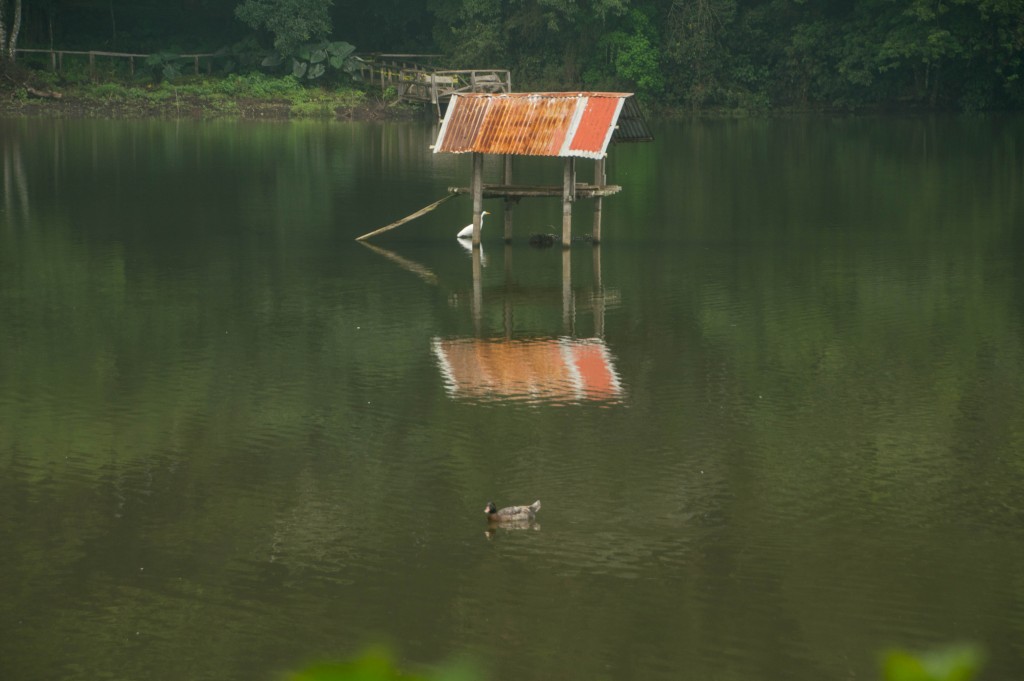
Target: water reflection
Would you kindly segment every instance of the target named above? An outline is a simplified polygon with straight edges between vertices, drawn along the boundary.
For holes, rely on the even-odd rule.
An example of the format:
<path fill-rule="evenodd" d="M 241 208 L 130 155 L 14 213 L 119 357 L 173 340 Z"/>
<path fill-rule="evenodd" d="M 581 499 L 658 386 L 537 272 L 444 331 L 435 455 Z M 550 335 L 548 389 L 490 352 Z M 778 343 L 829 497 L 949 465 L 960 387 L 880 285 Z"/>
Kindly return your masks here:
<path fill-rule="evenodd" d="M 506 246 L 504 252 L 504 282 L 485 298 L 481 269 L 484 263 L 482 248 L 473 250 L 473 276 L 472 313 L 476 335 L 472 337 L 433 338 L 432 349 L 450 397 L 483 401 L 519 401 L 534 404 L 540 403 L 561 404 L 588 401 L 615 403 L 621 400 L 622 386 L 611 352 L 603 339 L 605 299 L 602 283 L 599 246 L 593 249 L 594 279 L 588 291 L 594 310 L 594 335 L 579 339 L 574 332 L 577 291 L 573 288 L 571 250 L 564 249 L 561 257 L 562 273 L 560 291 L 562 318 L 561 330 L 542 329 L 551 333 L 531 334 L 530 338 L 515 337 L 513 308 L 518 304 L 536 307 L 550 306 L 552 298 L 545 291 L 513 284 L 512 248 Z M 500 309 L 503 328 L 503 337 L 485 337 L 483 322 L 487 305 Z"/>
<path fill-rule="evenodd" d="M 541 531 L 541 525 L 535 520 L 521 520 L 523 521 L 505 522 L 501 524 L 490 523 L 484 533 L 485 537 L 489 540 L 494 538 L 500 532 L 517 532 L 530 530 L 537 531 Z"/>
<path fill-rule="evenodd" d="M 0 166 L 2 170 L 3 203 L 2 210 L 11 220 L 14 215 L 17 201 L 17 208 L 27 216 L 29 211 L 28 185 L 20 145 L 16 137 L 12 139 L 6 139 L 0 152 Z"/>
<path fill-rule="evenodd" d="M 456 240 L 460 247 L 464 249 L 470 257 L 474 257 L 474 250 L 479 250 L 480 265 L 483 267 L 487 267 L 487 261 L 482 242 L 475 249 L 471 240 L 460 238 Z"/>
<path fill-rule="evenodd" d="M 520 339 L 434 338 L 432 348 L 450 397 L 489 401 L 515 401 L 561 403 L 589 400 L 616 402 L 622 397 L 621 382 L 615 368 L 611 353 L 601 338 L 561 338 L 518 340 Z"/>
<path fill-rule="evenodd" d="M 561 255 L 561 277 L 558 287 L 524 282 L 515 278 L 512 247 L 506 243 L 503 252 L 503 281 L 498 285 L 485 286 L 482 270 L 486 263 L 482 246 L 475 248 L 461 240 L 457 240 L 471 258 L 471 289 L 466 296 L 456 286 L 450 298 L 456 308 L 468 300 L 474 331 L 472 336 L 434 337 L 431 343 L 433 354 L 450 398 L 495 402 L 513 402 L 563 404 L 587 401 L 613 404 L 622 401 L 623 390 L 612 352 L 604 340 L 605 314 L 608 302 L 620 299 L 617 291 L 604 291 L 599 246 L 593 246 L 593 277 L 589 285 L 574 287 L 572 279 L 572 251 L 566 248 Z M 363 241 L 363 245 L 432 285 L 439 285 L 439 279 L 430 268 L 412 259 Z M 527 333 L 515 328 L 516 309 L 541 314 L 561 308 L 561 323 L 535 325 Z M 576 315 L 580 308 L 593 311 L 593 332 L 580 338 L 576 331 Z M 485 328 L 485 318 L 501 318 L 501 334 L 496 334 Z"/>
<path fill-rule="evenodd" d="M 366 241 L 360 241 L 359 243 L 376 253 L 388 259 L 403 269 L 410 272 L 429 284 L 434 285 L 438 283 L 437 277 L 432 270 L 410 259 L 406 258 L 386 249 L 380 248 Z"/>

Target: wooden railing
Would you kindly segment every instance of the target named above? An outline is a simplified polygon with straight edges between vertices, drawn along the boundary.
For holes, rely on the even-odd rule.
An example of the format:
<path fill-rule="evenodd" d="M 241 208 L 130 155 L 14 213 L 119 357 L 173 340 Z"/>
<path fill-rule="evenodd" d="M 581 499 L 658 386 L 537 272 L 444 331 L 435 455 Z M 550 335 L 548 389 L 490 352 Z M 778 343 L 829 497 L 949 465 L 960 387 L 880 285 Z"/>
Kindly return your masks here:
<path fill-rule="evenodd" d="M 88 56 L 91 77 L 95 79 L 96 71 L 96 57 L 128 59 L 131 75 L 135 75 L 135 60 L 150 58 L 151 54 L 102 51 L 88 51 L 17 48 L 16 53 L 35 54 L 46 54 L 50 56 L 51 67 L 53 71 L 58 72 L 63 71 L 64 55 Z M 224 51 L 217 53 L 204 53 L 174 54 L 173 58 L 189 59 L 193 61 L 195 75 L 200 73 L 200 58 L 206 58 L 206 73 L 212 73 L 212 59 L 219 57 L 226 58 L 232 56 Z"/>

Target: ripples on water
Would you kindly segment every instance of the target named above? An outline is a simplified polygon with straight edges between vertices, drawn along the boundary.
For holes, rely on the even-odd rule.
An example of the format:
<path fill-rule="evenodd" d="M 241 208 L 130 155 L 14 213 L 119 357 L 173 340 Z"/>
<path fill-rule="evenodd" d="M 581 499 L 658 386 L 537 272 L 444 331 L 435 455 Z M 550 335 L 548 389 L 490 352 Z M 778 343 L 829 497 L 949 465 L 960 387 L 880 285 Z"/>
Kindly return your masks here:
<path fill-rule="evenodd" d="M 381 128 L 364 137 L 299 126 L 245 130 L 254 157 L 204 128 L 152 128 L 171 160 L 153 167 L 174 206 L 147 189 L 146 206 L 124 203 L 125 222 L 113 222 L 101 191 L 123 133 L 84 128 L 104 139 L 81 163 L 70 153 L 22 164 L 24 184 L 43 208 L 0 218 L 0 539 L 2 657 L 20 679 L 56 672 L 64 678 L 252 678 L 314 658 L 350 655 L 369 640 L 390 640 L 411 665 L 463 654 L 479 657 L 492 678 L 873 678 L 875 652 L 891 645 L 923 646 L 967 638 L 989 645 L 995 670 L 1010 678 L 1024 668 L 1016 634 L 1024 630 L 1021 540 L 1022 361 L 1019 281 L 999 216 L 1019 216 L 1019 205 L 980 202 L 983 186 L 965 192 L 974 242 L 943 232 L 930 188 L 947 186 L 949 169 L 933 160 L 901 176 L 907 210 L 880 184 L 851 197 L 828 181 L 829 154 L 816 147 L 789 166 L 760 168 L 759 133 L 686 127 L 664 131 L 672 160 L 663 189 L 636 181 L 650 159 L 619 149 L 616 171 L 629 189 L 606 204 L 607 243 L 563 253 L 487 242 L 486 263 L 459 249 L 450 226 L 466 224 L 465 209 L 451 202 L 406 236 L 366 248 L 350 238 L 390 219 L 377 202 L 358 201 L 401 178 L 422 205 L 444 190 L 458 163 L 439 169 L 425 150 L 429 131 Z M 538 529 L 487 533 L 482 505 L 527 503 L 542 499 Z M 875 214 L 820 216 L 818 203 L 777 183 L 833 196 L 819 205 L 879 205 Z M 877 146 L 867 159 L 859 142 L 846 150 L 858 164 L 902 163 Z M 731 166 L 719 166 L 701 152 L 735 136 Z M 549 214 L 523 204 L 516 220 L 544 232 Z M 738 203 L 726 187 L 757 187 L 755 177 L 771 186 Z M 120 197 L 135 196 L 134 173 L 120 172 Z M 212 167 L 193 164 L 190 144 L 202 148 Z M 938 226 L 922 237 L 918 213 Z M 974 167 L 968 149 L 949 163 Z"/>

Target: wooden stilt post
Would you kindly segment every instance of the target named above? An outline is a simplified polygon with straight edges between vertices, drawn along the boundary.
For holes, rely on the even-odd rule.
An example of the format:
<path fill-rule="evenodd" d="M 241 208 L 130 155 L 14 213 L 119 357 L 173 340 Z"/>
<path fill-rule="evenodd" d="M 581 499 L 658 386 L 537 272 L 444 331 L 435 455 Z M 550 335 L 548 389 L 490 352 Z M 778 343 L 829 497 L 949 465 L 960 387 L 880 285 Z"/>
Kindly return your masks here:
<path fill-rule="evenodd" d="M 572 335 L 573 330 L 572 328 L 573 312 L 571 262 L 571 251 L 568 249 L 563 249 L 562 256 L 562 290 L 563 324 L 563 332 L 567 335 Z"/>
<path fill-rule="evenodd" d="M 513 329 L 513 307 L 509 296 L 504 296 L 503 319 L 506 338 L 511 338 Z M 507 244 L 504 247 L 504 281 L 506 286 L 512 286 L 512 247 Z"/>
<path fill-rule="evenodd" d="M 571 244 L 571 236 L 572 204 L 575 198 L 575 157 L 569 157 L 565 159 L 563 179 L 563 185 L 562 210 L 563 214 L 562 225 L 562 244 L 563 248 L 569 248 Z"/>
<path fill-rule="evenodd" d="M 601 237 L 602 207 L 602 197 L 599 195 L 594 198 L 594 206 L 593 229 L 592 235 L 594 244 L 600 243 Z M 606 185 L 606 167 L 605 169 L 606 158 L 595 159 L 594 174 L 594 182 L 595 186 L 601 189 Z"/>
<path fill-rule="evenodd" d="M 89 57 L 90 79 L 94 82 L 96 77 L 95 70 L 95 57 L 94 53 L 90 52 Z"/>
<path fill-rule="evenodd" d="M 482 326 L 482 249 L 478 246 L 473 248 L 472 257 L 472 270 L 473 290 L 471 306 L 475 332 L 479 337 Z"/>
<path fill-rule="evenodd" d="M 515 203 L 511 198 L 506 198 L 504 204 L 504 239 L 506 243 L 511 243 L 512 236 L 513 211 Z M 503 184 L 507 186 L 512 186 L 512 169 L 513 159 L 512 155 L 506 154 L 504 158 Z"/>
<path fill-rule="evenodd" d="M 604 338 L 606 301 L 603 289 L 601 265 L 600 245 L 595 243 L 593 249 L 594 287 L 595 291 L 593 303 L 594 315 L 595 335 L 600 338 Z"/>
<path fill-rule="evenodd" d="M 472 156 L 472 180 L 471 187 L 473 206 L 473 228 L 472 243 L 474 247 L 479 246 L 481 230 L 482 195 L 483 153 L 474 152 Z"/>

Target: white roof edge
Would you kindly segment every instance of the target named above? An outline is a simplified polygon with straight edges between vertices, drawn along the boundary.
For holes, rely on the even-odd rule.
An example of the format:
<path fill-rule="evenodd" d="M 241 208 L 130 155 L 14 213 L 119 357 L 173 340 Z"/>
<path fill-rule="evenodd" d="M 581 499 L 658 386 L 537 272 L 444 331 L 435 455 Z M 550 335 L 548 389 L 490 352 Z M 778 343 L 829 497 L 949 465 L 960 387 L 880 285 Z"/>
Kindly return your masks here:
<path fill-rule="evenodd" d="M 442 121 L 441 127 L 432 149 L 433 153 L 439 153 L 438 151 L 443 145 L 451 113 L 456 103 L 459 96 L 457 93 L 452 95 L 446 110 L 445 115 Z"/>

